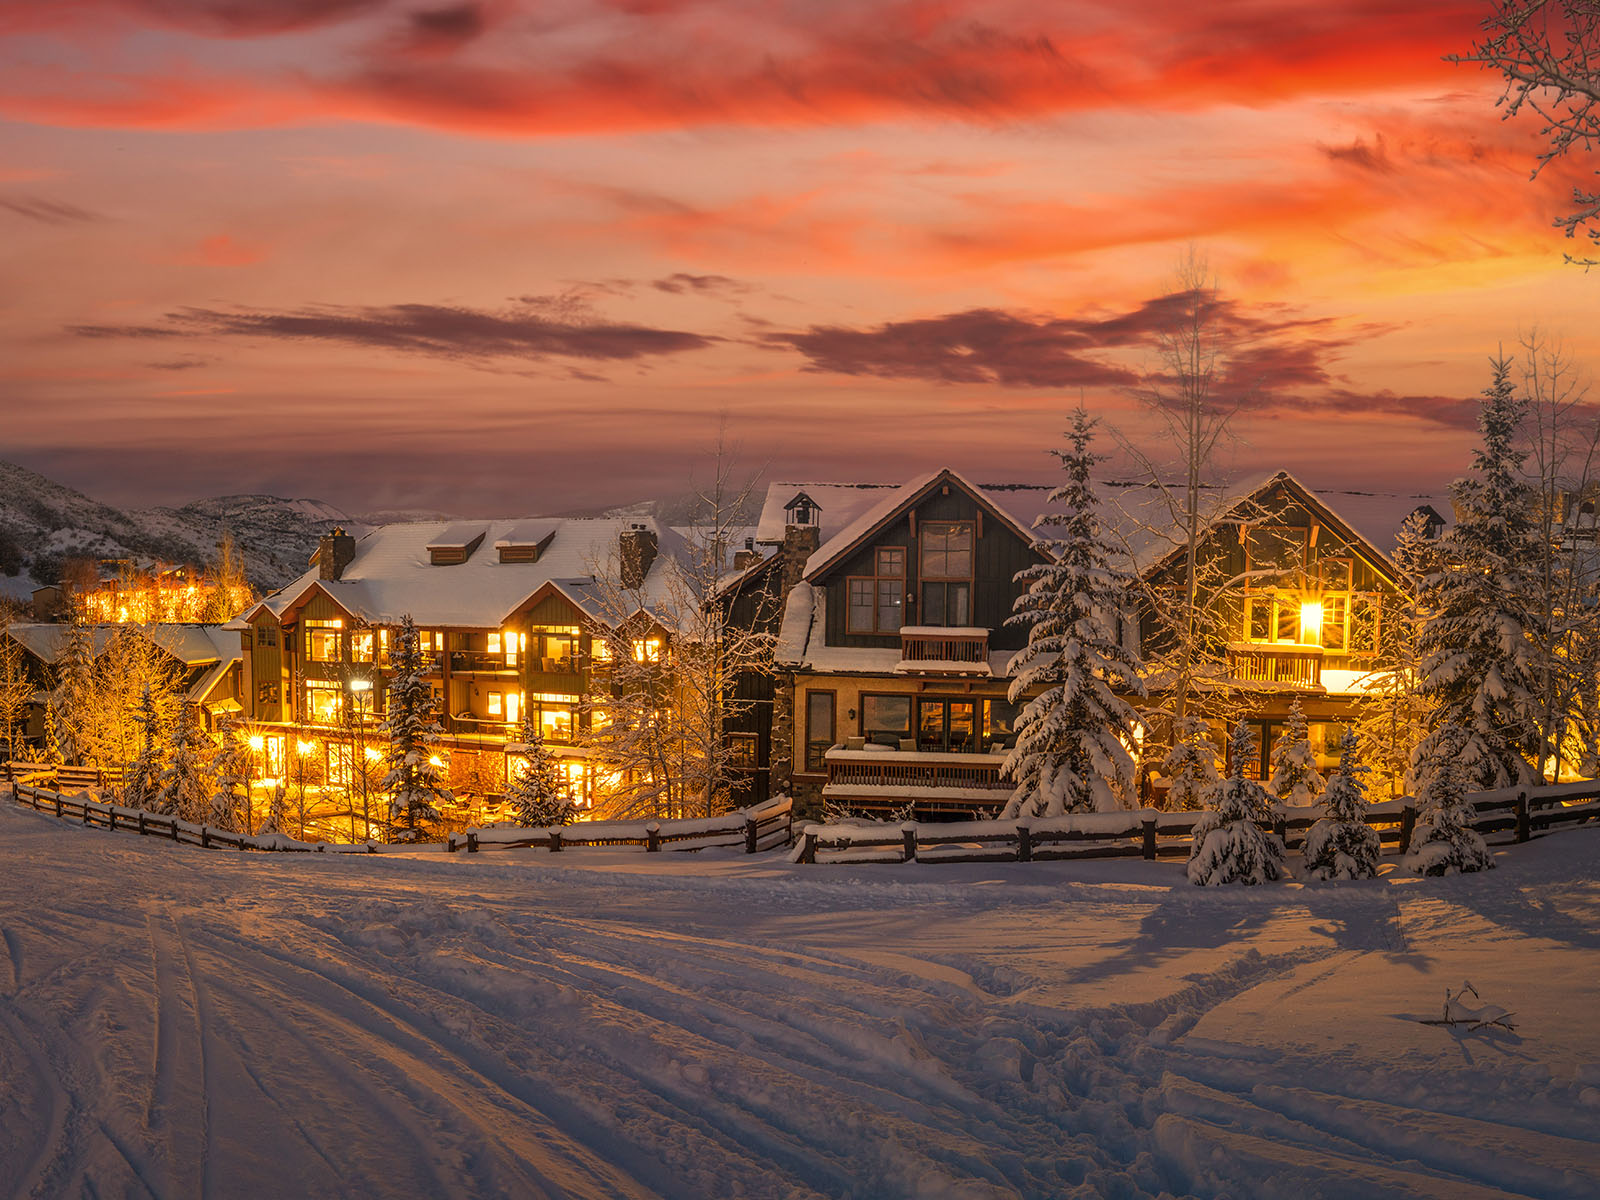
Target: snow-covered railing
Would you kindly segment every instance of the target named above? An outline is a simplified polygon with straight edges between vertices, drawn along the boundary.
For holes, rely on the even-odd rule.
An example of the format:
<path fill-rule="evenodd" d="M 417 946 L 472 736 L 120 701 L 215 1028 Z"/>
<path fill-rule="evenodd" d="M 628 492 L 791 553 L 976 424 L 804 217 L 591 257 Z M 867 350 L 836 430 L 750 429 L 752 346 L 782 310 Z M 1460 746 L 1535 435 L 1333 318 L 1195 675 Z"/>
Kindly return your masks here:
<path fill-rule="evenodd" d="M 1202 813 L 1140 810 L 1043 818 L 936 823 L 872 824 L 868 823 L 812 824 L 802 827 L 793 858 L 799 863 L 1040 861 L 1056 859 L 1140 856 L 1148 860 L 1189 854 L 1193 827 Z M 1518 843 L 1563 826 L 1600 820 L 1600 780 L 1480 793 L 1469 798 L 1478 814 L 1473 826 L 1481 833 L 1511 832 Z M 1384 844 L 1394 846 L 1399 854 L 1409 853 L 1417 812 L 1410 798 L 1370 804 L 1365 818 Z M 1319 805 L 1277 808 L 1270 823 L 1263 823 L 1293 848 L 1303 844 L 1306 830 L 1324 815 Z"/>
<path fill-rule="evenodd" d="M 714 817 L 640 822 L 608 821 L 586 822 L 545 828 L 491 827 L 449 835 L 445 850 L 476 852 L 486 849 L 535 848 L 556 852 L 576 847 L 611 846 L 639 846 L 648 852 L 697 850 L 715 847 L 742 846 L 748 854 L 788 845 L 792 836 L 792 800 L 784 795 L 755 806 Z"/>
<path fill-rule="evenodd" d="M 377 852 L 374 843 L 346 844 L 307 843 L 279 834 L 250 836 L 180 820 L 174 816 L 153 814 L 144 810 L 94 800 L 85 793 L 70 795 L 25 781 L 20 775 L 14 785 L 15 800 L 38 811 L 51 813 L 59 818 L 77 820 L 84 825 L 137 833 L 210 849 L 221 848 L 240 850 L 355 853 Z M 53 769 L 27 777 L 53 773 Z"/>

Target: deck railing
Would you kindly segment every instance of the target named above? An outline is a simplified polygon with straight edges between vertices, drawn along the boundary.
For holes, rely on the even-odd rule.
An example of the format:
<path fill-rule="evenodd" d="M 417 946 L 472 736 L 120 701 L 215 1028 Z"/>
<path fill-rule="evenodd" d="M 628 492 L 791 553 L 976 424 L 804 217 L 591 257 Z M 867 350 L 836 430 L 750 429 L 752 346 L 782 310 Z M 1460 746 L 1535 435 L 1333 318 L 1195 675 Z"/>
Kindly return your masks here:
<path fill-rule="evenodd" d="M 1240 683 L 1282 685 L 1305 688 L 1321 687 L 1321 667 L 1325 651 L 1321 646 L 1299 644 L 1235 643 L 1228 646 L 1229 672 L 1233 680 Z"/>
<path fill-rule="evenodd" d="M 824 755 L 828 778 L 822 795 L 865 811 L 898 808 L 910 800 L 920 812 L 968 812 L 985 809 L 998 810 L 1009 796 L 1013 785 L 1001 777 L 1004 755 L 925 752 L 849 750 L 834 748 Z"/>
<path fill-rule="evenodd" d="M 902 664 L 932 668 L 956 666 L 963 668 L 987 666 L 989 654 L 988 642 L 989 630 L 985 628 L 947 628 L 927 626 L 907 626 L 900 630 Z"/>

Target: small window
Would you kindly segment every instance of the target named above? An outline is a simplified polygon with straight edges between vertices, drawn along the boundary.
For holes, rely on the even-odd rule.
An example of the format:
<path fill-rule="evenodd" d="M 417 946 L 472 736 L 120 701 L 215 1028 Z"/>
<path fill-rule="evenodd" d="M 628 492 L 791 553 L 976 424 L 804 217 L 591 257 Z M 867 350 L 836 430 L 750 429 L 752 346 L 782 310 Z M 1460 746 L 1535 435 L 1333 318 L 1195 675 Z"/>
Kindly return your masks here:
<path fill-rule="evenodd" d="M 1323 589 L 1331 591 L 1348 591 L 1351 585 L 1352 573 L 1352 561 L 1347 558 L 1324 558 L 1319 561 L 1319 577 Z"/>
<path fill-rule="evenodd" d="M 374 658 L 374 634 L 370 629 L 351 632 L 351 649 L 352 661 L 359 663 L 372 663 Z"/>
<path fill-rule="evenodd" d="M 336 619 L 331 621 L 317 620 L 309 620 L 305 621 L 306 635 L 306 656 L 309 661 L 320 662 L 337 662 L 341 661 L 340 644 L 342 629 L 342 621 Z"/>
<path fill-rule="evenodd" d="M 1274 640 L 1280 642 L 1298 643 L 1300 639 L 1300 603 L 1298 597 L 1286 594 L 1277 596 L 1276 607 L 1276 618 L 1274 632 Z"/>
<path fill-rule="evenodd" d="M 925 579 L 957 579 L 970 578 L 972 574 L 973 525 L 965 523 L 949 523 L 931 522 L 923 525 L 920 534 L 920 574 Z"/>
<path fill-rule="evenodd" d="M 824 755 L 835 742 L 835 695 L 832 691 L 807 691 L 806 712 L 806 741 L 805 766 L 807 771 L 819 772 L 825 769 Z"/>
<path fill-rule="evenodd" d="M 900 740 L 910 736 L 911 713 L 911 697 L 907 695 L 864 695 L 862 699 L 862 733 L 870 743 L 899 747 Z"/>
<path fill-rule="evenodd" d="M 633 659 L 639 663 L 659 663 L 662 659 L 663 642 L 660 637 L 633 639 L 632 645 Z"/>
<path fill-rule="evenodd" d="M 1347 649 L 1348 641 L 1347 623 L 1348 599 L 1345 595 L 1324 595 L 1322 602 L 1323 607 L 1322 624 L 1322 643 L 1325 649 L 1332 651 L 1343 651 Z"/>
<path fill-rule="evenodd" d="M 905 570 L 905 549 L 901 547 L 880 547 L 877 551 L 876 574 L 882 578 L 904 578 Z"/>
<path fill-rule="evenodd" d="M 1375 596 L 1359 595 L 1352 598 L 1350 609 L 1350 625 L 1349 646 L 1352 651 L 1358 653 L 1375 653 L 1378 648 L 1380 608 L 1379 598 Z"/>
<path fill-rule="evenodd" d="M 491 717 L 499 718 L 504 716 L 504 693 L 490 690 L 487 694 L 487 714 Z"/>
<path fill-rule="evenodd" d="M 1252 596 L 1247 599 L 1248 623 L 1248 640 L 1256 642 L 1266 642 L 1272 638 L 1272 602 L 1270 597 Z"/>

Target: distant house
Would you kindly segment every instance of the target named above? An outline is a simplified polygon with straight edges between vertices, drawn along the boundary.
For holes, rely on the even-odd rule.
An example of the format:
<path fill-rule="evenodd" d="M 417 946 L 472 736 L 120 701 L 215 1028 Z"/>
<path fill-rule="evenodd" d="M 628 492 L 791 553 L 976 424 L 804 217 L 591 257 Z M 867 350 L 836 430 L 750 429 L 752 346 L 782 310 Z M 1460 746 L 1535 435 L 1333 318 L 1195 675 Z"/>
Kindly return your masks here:
<path fill-rule="evenodd" d="M 1000 770 L 1020 706 L 1008 699 L 1011 657 L 1025 643 L 1025 630 L 1006 624 L 1019 591 L 1014 574 L 1039 559 L 1031 532 L 1052 488 L 1025 484 L 977 485 L 947 468 L 897 486 L 800 483 L 772 484 L 756 535 L 775 555 L 759 569 L 779 573 L 784 598 L 771 746 L 758 751 L 772 761 L 773 789 L 788 788 L 804 801 L 833 800 L 860 810 L 882 812 L 911 805 L 920 817 L 994 812 L 1011 792 Z M 1432 506 L 1431 498 L 1338 493 L 1339 510 L 1284 472 L 1232 492 L 1211 494 L 1203 554 L 1237 582 L 1222 617 L 1225 668 L 1205 686 L 1225 688 L 1243 703 L 1262 736 L 1262 759 L 1248 768 L 1257 776 L 1293 697 L 1299 696 L 1311 720 L 1313 746 L 1324 765 L 1331 766 L 1339 727 L 1349 721 L 1375 660 L 1377 629 L 1399 589 L 1385 552 L 1406 515 Z M 1173 586 L 1175 537 L 1153 487 L 1100 484 L 1104 522 L 1146 587 L 1129 598 L 1129 635 L 1157 650 L 1161 628 L 1148 601 Z M 1146 771 L 1147 797 L 1158 794 L 1165 783 Z"/>

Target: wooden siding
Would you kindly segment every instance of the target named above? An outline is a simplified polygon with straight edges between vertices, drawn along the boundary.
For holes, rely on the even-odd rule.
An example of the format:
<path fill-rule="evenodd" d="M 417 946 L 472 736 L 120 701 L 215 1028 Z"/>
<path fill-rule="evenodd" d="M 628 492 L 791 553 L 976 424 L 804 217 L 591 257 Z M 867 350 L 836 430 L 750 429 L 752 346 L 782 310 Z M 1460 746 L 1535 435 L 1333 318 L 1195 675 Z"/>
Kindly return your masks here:
<path fill-rule="evenodd" d="M 982 513 L 976 500 L 952 481 L 944 495 L 935 490 L 912 509 L 918 529 L 926 522 L 963 521 L 982 527 L 975 541 L 971 625 L 991 629 L 990 646 L 992 650 L 1015 650 L 1026 642 L 1026 630 L 1003 625 L 1021 588 L 1012 581 L 1017 572 L 1041 560 L 1028 543 L 986 511 Z M 909 515 L 903 514 L 850 556 L 834 566 L 820 582 L 827 590 L 825 644 L 831 646 L 900 648 L 899 634 L 853 634 L 846 631 L 849 577 L 874 575 L 876 550 L 880 547 L 904 547 L 907 564 L 906 592 L 920 597 L 918 547 Z M 906 625 L 919 624 L 920 614 L 909 604 L 902 619 Z"/>

